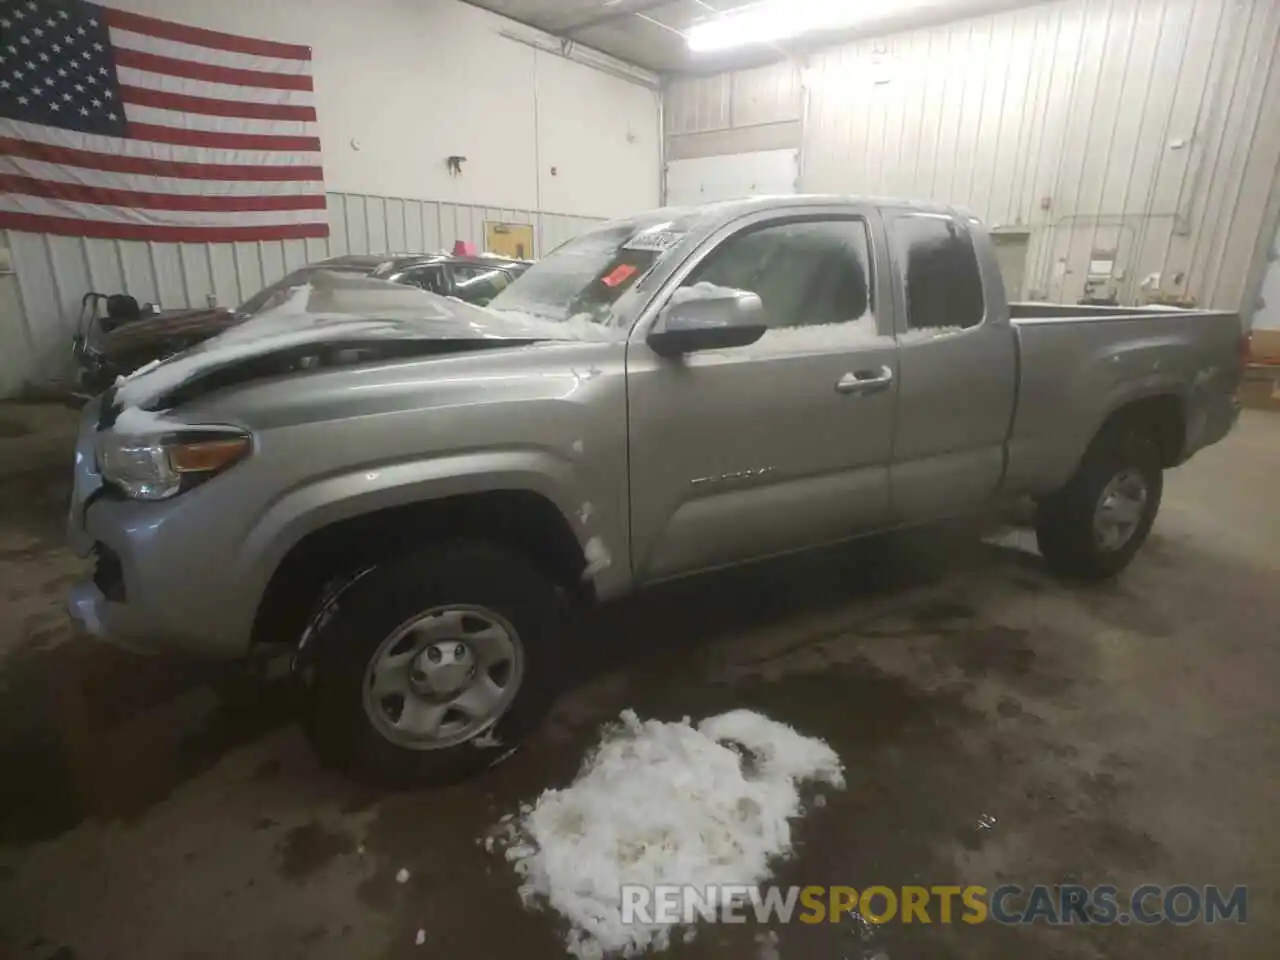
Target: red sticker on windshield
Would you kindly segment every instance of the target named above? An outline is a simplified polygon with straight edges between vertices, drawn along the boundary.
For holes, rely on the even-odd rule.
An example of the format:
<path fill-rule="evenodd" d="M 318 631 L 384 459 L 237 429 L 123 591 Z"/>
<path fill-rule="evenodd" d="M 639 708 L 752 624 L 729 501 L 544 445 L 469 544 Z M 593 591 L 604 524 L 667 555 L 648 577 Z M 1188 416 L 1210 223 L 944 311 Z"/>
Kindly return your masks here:
<path fill-rule="evenodd" d="M 615 288 L 633 276 L 638 270 L 637 266 L 625 263 L 617 266 L 609 273 L 602 278 L 601 282 L 609 288 Z"/>

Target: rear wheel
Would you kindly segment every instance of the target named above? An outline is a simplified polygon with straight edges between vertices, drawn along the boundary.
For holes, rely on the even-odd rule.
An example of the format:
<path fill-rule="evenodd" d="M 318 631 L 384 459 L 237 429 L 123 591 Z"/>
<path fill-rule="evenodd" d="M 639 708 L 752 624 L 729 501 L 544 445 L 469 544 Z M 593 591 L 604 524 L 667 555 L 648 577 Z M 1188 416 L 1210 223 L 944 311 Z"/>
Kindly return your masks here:
<path fill-rule="evenodd" d="M 305 688 L 306 729 L 322 758 L 356 778 L 396 785 L 445 782 L 470 775 L 509 755 L 542 716 L 553 695 L 557 603 L 553 585 L 527 560 L 502 548 L 479 542 L 443 543 L 375 567 L 343 590 L 315 632 Z"/>
<path fill-rule="evenodd" d="M 1079 469 L 1066 486 L 1039 504 L 1036 524 L 1038 544 L 1047 566 L 1056 573 L 1081 580 L 1101 580 L 1116 574 L 1126 566 L 1148 536 L 1158 510 L 1162 494 L 1163 473 L 1158 449 L 1150 439 L 1118 428 L 1105 431 L 1092 444 Z"/>

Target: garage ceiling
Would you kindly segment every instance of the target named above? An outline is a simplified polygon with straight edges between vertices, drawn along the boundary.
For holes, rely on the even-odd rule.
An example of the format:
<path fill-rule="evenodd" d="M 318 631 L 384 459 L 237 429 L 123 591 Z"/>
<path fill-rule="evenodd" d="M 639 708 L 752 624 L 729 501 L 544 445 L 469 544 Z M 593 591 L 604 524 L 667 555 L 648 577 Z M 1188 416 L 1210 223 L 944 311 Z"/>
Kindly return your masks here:
<path fill-rule="evenodd" d="M 760 0 L 467 0 L 472 3 L 566 40 L 583 44 L 649 70 L 664 73 L 710 73 L 767 63 L 819 46 L 863 35 L 884 33 L 1033 3 L 1038 0 L 900 0 L 896 2 L 867 4 L 874 16 L 859 28 L 811 35 L 779 45 L 754 47 L 713 53 L 693 53 L 687 48 L 683 32 L 695 24 L 755 3 Z"/>

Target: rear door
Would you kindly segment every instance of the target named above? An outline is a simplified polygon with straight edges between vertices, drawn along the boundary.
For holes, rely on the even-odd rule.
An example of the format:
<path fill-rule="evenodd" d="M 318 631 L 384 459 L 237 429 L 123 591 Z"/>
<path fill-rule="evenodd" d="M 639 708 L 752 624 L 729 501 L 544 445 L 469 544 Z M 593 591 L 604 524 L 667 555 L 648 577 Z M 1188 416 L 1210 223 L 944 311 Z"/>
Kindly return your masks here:
<path fill-rule="evenodd" d="M 1004 473 L 1005 447 L 1016 398 L 1017 355 L 1003 290 L 995 266 L 982 270 L 968 222 L 947 214 L 886 210 L 884 216 L 894 255 L 895 295 L 901 305 L 897 333 L 900 376 L 898 419 L 891 473 L 893 502 L 902 519 L 918 520 L 951 515 L 981 503 L 994 494 Z"/>
<path fill-rule="evenodd" d="M 763 301 L 771 328 L 758 343 L 743 347 L 695 352 L 675 360 L 658 357 L 644 342 L 646 320 L 637 325 L 628 347 L 628 392 L 633 564 L 639 579 L 652 580 L 841 539 L 884 522 L 889 512 L 888 465 L 892 439 L 896 361 L 891 319 L 876 301 L 875 220 L 843 209 L 840 214 L 755 215 L 722 230 L 676 273 L 671 288 L 705 282 L 757 292 Z"/>

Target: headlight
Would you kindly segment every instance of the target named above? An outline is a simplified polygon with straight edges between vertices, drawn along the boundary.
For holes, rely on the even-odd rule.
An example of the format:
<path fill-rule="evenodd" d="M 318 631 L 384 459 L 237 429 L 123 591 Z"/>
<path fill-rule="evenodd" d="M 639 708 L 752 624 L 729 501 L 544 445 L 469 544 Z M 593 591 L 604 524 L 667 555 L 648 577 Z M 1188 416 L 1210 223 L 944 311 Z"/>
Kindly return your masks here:
<path fill-rule="evenodd" d="M 176 433 L 158 437 L 135 437 L 106 434 L 99 444 L 98 459 L 104 479 L 134 499 L 159 500 L 169 498 L 216 475 L 249 454 L 252 444 L 248 436 L 233 430 L 219 431 L 202 430 Z"/>

